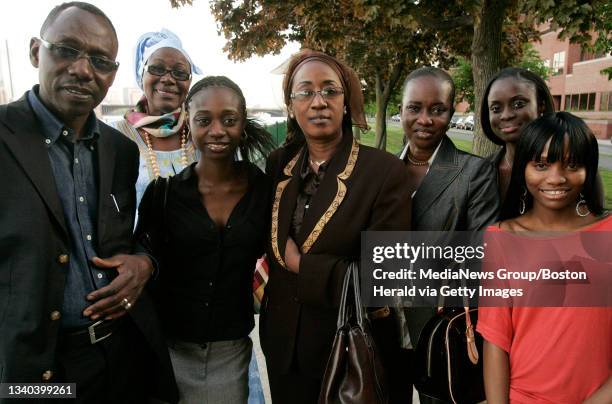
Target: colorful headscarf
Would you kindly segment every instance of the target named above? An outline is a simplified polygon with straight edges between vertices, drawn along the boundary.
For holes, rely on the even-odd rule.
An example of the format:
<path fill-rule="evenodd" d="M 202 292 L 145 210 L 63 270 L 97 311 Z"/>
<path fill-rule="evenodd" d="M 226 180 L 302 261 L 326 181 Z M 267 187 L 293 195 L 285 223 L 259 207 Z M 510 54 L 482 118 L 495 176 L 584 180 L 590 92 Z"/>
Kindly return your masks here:
<path fill-rule="evenodd" d="M 139 87 L 143 89 L 142 79 L 144 72 L 145 66 L 150 56 L 156 51 L 161 48 L 172 48 L 177 50 L 182 53 L 189 62 L 193 74 L 202 74 L 201 69 L 195 65 L 188 54 L 183 48 L 181 40 L 172 32 L 164 28 L 157 32 L 149 32 L 144 34 L 138 39 L 135 51 L 135 78 Z"/>
<path fill-rule="evenodd" d="M 172 112 L 157 116 L 148 114 L 148 106 L 146 97 L 143 96 L 138 102 L 133 111 L 126 112 L 125 119 L 136 129 L 140 128 L 152 136 L 159 138 L 166 138 L 179 132 L 183 126 L 186 114 L 184 109 L 179 108 Z"/>
<path fill-rule="evenodd" d="M 363 95 L 359 78 L 353 69 L 341 61 L 331 56 L 321 52 L 308 49 L 304 49 L 292 56 L 287 67 L 283 84 L 284 94 L 284 99 L 287 106 L 291 104 L 291 89 L 295 74 L 301 66 L 310 61 L 316 60 L 324 63 L 331 67 L 340 78 L 345 94 L 345 102 L 351 115 L 352 124 L 364 130 L 368 130 L 363 104 Z"/>

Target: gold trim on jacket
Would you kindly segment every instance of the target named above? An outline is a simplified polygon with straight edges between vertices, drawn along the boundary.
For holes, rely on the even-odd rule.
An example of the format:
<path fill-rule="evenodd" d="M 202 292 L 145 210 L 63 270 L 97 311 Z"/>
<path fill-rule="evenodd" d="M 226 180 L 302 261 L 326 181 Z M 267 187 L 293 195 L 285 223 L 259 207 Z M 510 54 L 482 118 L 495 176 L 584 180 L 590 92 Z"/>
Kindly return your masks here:
<path fill-rule="evenodd" d="M 347 162 L 343 171 L 337 175 L 337 191 L 333 200 L 324 213 L 320 218 L 301 247 L 301 253 L 307 253 L 315 243 L 327 224 L 334 215 L 341 204 L 346 194 L 347 188 L 344 183 L 351 175 L 356 164 L 359 152 L 359 143 L 353 138 L 351 148 Z M 295 165 L 305 150 L 301 149 L 296 155 L 285 167 L 282 172 L 290 178 L 279 182 L 276 188 L 272 211 L 271 235 L 272 249 L 276 259 L 279 264 L 286 268 L 286 264 L 281 256 L 278 241 L 278 218 L 280 201 L 283 193 L 287 185 L 293 177 L 293 170 Z"/>
<path fill-rule="evenodd" d="M 285 189 L 285 188 L 292 178 L 292 170 L 301 155 L 303 151 L 303 147 L 290 162 L 285 167 L 283 171 L 285 175 L 289 176 L 290 178 L 279 182 L 276 188 L 272 210 L 271 233 L 271 243 L 275 257 L 279 264 L 285 268 L 287 267 L 280 253 L 278 243 L 278 219 L 280 200 Z"/>

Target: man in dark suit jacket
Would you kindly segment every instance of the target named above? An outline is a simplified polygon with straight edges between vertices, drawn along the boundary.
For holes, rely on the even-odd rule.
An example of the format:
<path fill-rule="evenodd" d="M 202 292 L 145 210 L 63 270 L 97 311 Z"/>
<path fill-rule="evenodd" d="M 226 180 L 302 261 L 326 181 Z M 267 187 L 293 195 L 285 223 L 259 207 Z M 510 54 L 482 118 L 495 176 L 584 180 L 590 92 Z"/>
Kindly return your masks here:
<path fill-rule="evenodd" d="M 177 401 L 177 391 L 167 351 L 150 301 L 143 289 L 153 270 L 151 259 L 143 254 L 136 254 L 132 236 L 135 207 L 135 184 L 138 173 L 138 150 L 135 144 L 96 118 L 93 110 L 103 99 L 114 79 L 116 71 L 117 38 L 113 25 L 103 12 L 88 3 L 73 2 L 60 5 L 53 9 L 41 27 L 40 37 L 30 40 L 31 63 L 39 69 L 39 84 L 17 101 L 0 107 L 0 172 L 5 180 L 0 197 L 0 383 L 63 382 L 77 383 L 76 392 L 78 402 L 144 402 L 152 395 L 169 402 Z"/>

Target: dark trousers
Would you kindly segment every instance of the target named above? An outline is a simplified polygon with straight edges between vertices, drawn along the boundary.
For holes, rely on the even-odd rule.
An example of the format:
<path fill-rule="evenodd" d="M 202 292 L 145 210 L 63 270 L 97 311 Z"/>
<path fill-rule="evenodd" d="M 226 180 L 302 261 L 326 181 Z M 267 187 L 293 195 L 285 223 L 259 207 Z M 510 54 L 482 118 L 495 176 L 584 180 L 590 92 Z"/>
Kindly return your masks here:
<path fill-rule="evenodd" d="M 449 402 L 443 401 L 432 397 L 426 396 L 420 393 L 419 394 L 419 398 L 420 404 L 450 404 Z"/>
<path fill-rule="evenodd" d="M 389 397 L 389 404 L 411 404 L 413 392 L 413 351 L 400 348 L 399 339 L 399 333 L 394 313 L 392 312 L 388 317 L 371 320 L 373 336 L 385 370 L 385 375 L 388 383 Z"/>
<path fill-rule="evenodd" d="M 93 345 L 75 346 L 64 344 L 60 341 L 56 354 L 58 373 L 52 382 L 76 383 L 76 402 L 89 404 L 106 403 L 148 403 L 147 377 L 152 353 L 149 349 L 144 339 L 131 320 L 125 319 L 110 337 Z M 65 399 L 57 402 L 66 403 Z"/>
<path fill-rule="evenodd" d="M 322 380 L 313 378 L 304 374 L 293 366 L 288 373 L 282 374 L 278 374 L 272 369 L 268 368 L 268 375 L 272 400 L 272 404 L 316 404 L 319 396 Z"/>
<path fill-rule="evenodd" d="M 387 373 L 391 373 L 388 377 L 390 388 L 390 404 L 412 404 L 413 388 L 412 368 L 413 364 L 412 359 L 412 350 L 408 350 L 399 348 L 396 352 L 396 356 L 388 362 L 386 367 Z"/>

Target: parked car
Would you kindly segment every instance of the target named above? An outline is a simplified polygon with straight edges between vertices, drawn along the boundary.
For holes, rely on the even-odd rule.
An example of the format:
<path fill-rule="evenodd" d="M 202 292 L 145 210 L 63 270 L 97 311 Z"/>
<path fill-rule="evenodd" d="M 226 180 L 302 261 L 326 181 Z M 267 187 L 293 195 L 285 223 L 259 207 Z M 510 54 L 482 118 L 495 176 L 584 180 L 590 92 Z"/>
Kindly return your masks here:
<path fill-rule="evenodd" d="M 450 127 L 452 128 L 456 127 L 457 123 L 461 118 L 461 116 L 457 115 L 453 115 L 450 122 Z"/>
<path fill-rule="evenodd" d="M 464 117 L 458 117 L 458 118 L 456 122 L 454 127 L 458 129 L 462 129 L 464 119 L 466 118 Z"/>
<path fill-rule="evenodd" d="M 467 115 L 459 120 L 456 125 L 456 128 L 466 130 L 473 130 L 474 126 L 474 116 L 472 115 Z"/>
<path fill-rule="evenodd" d="M 400 115 L 398 114 L 394 114 L 396 115 L 391 116 L 390 120 L 394 122 L 400 122 Z"/>
<path fill-rule="evenodd" d="M 468 115 L 463 122 L 463 128 L 466 130 L 473 131 L 474 129 L 474 115 Z"/>

